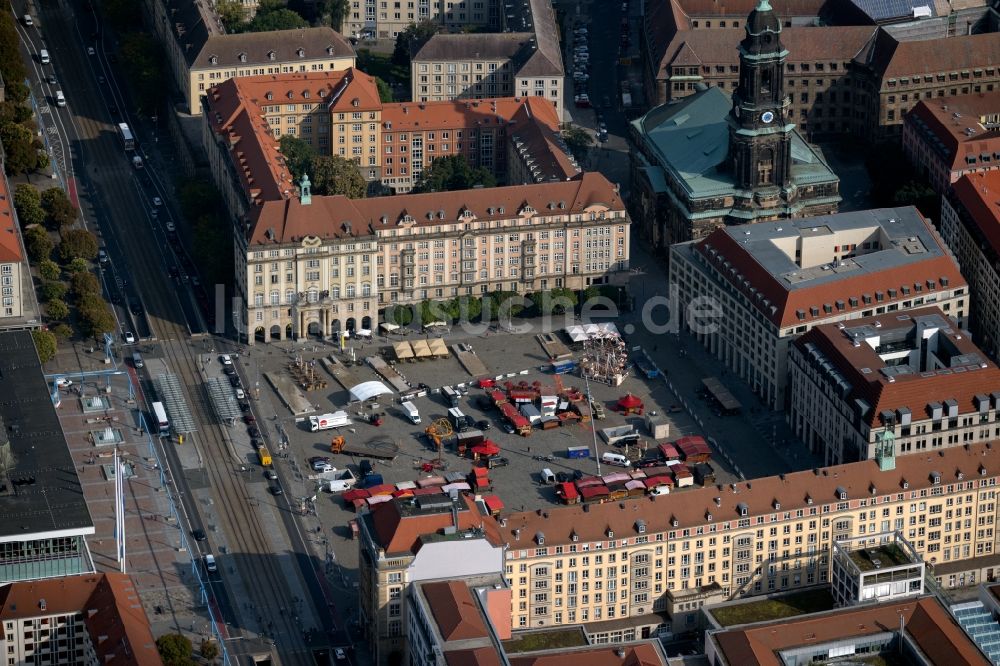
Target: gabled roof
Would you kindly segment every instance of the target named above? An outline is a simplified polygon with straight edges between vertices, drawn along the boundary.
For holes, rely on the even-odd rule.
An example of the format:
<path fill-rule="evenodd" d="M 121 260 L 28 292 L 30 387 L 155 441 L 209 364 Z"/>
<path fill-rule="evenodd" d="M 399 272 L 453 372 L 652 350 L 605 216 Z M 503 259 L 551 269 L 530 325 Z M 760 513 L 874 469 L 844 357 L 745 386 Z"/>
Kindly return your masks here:
<path fill-rule="evenodd" d="M 906 115 L 906 123 L 912 125 L 923 140 L 951 170 L 963 170 L 979 168 L 993 168 L 1000 160 L 1000 128 L 985 125 L 985 117 L 1000 113 L 1000 90 L 929 100 L 922 100 Z"/>
<path fill-rule="evenodd" d="M 354 57 L 354 50 L 341 34 L 329 27 L 315 27 L 270 31 L 212 35 L 208 37 L 201 49 L 194 52 L 189 64 L 190 70 L 213 69 L 221 67 L 265 65 L 269 63 L 286 63 L 301 60 Z"/>
<path fill-rule="evenodd" d="M 385 131 L 444 130 L 462 128 L 473 128 L 483 125 L 505 125 L 516 119 L 520 123 L 532 118 L 554 129 L 558 129 L 559 123 L 554 106 L 543 98 L 531 96 L 523 98 L 509 97 L 505 98 L 463 99 L 433 102 L 410 102 L 388 103 L 382 105 L 382 123 L 391 123 L 391 127 L 385 126 Z M 530 114 L 524 114 L 525 107 L 530 107 Z"/>
<path fill-rule="evenodd" d="M 380 548 L 384 550 L 387 556 L 414 554 L 420 549 L 423 537 L 436 534 L 448 527 L 455 526 L 453 513 L 450 507 L 442 509 L 420 509 L 418 499 L 412 507 L 407 500 L 396 499 L 375 505 L 370 516 L 373 537 Z M 473 499 L 464 494 L 459 496 L 457 507 L 458 532 L 482 527 L 486 538 L 493 544 L 501 543 L 496 522 L 481 514 Z M 447 500 L 447 495 L 440 495 L 443 500 Z"/>
<path fill-rule="evenodd" d="M 779 666 L 784 663 L 781 652 L 808 645 L 817 646 L 898 630 L 902 621 L 906 635 L 928 659 L 928 663 L 943 666 L 987 666 L 990 662 L 935 597 L 924 597 L 918 600 L 910 599 L 899 602 L 856 607 L 757 624 L 711 634 L 711 639 L 718 645 L 721 662 L 727 666 Z"/>
<path fill-rule="evenodd" d="M 8 189 L 9 182 L 5 176 L 0 176 L 0 263 L 18 263 L 22 261 L 23 255 L 21 248 L 21 242 L 11 195 Z"/>
<path fill-rule="evenodd" d="M 868 47 L 857 56 L 856 61 L 866 66 L 885 83 L 885 79 L 928 74 L 958 72 L 971 69 L 1000 65 L 1000 41 L 995 33 L 964 35 L 938 39 L 910 41 L 898 41 L 892 34 L 880 28 L 869 43 Z"/>
<path fill-rule="evenodd" d="M 954 184 L 951 197 L 958 201 L 969 215 L 962 220 L 965 224 L 974 224 L 973 237 L 980 238 L 988 244 L 990 251 L 987 253 L 993 266 L 1000 267 L 1000 172 L 996 170 L 965 175 Z"/>
<path fill-rule="evenodd" d="M 424 44 L 412 58 L 412 62 L 430 61 L 483 60 L 500 60 L 514 58 L 532 37 L 532 33 L 482 33 L 456 34 L 436 33 Z"/>
<path fill-rule="evenodd" d="M 438 582 L 423 583 L 422 591 L 444 642 L 456 641 L 488 637 L 489 633 L 468 587 L 464 582 L 456 580 Z"/>
<path fill-rule="evenodd" d="M 112 666 L 163 666 L 138 593 L 130 577 L 119 573 L 80 575 L 12 583 L 0 587 L 0 621 L 17 620 L 54 615 L 66 615 L 81 614 L 100 663 Z"/>
<path fill-rule="evenodd" d="M 503 220 L 516 216 L 526 200 L 540 215 L 550 211 L 571 214 L 606 211 L 624 211 L 624 204 L 616 187 L 598 172 L 586 172 L 569 181 L 424 194 L 410 194 L 352 200 L 342 196 L 313 196 L 310 205 L 302 205 L 298 198 L 266 202 L 252 211 L 250 246 L 300 242 L 304 237 L 333 238 L 354 237 L 362 239 L 374 233 L 395 228 L 399 219 L 407 212 L 415 219 L 415 224 L 436 226 L 465 223 L 459 220 L 459 212 L 464 208 L 472 211 L 478 221 Z"/>

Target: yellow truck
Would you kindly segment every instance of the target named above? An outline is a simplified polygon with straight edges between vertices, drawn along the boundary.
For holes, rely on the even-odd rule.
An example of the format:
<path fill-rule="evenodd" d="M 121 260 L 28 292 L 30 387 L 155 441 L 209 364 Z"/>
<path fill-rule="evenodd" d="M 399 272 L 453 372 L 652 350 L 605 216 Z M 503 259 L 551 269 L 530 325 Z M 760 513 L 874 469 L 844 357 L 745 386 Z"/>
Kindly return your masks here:
<path fill-rule="evenodd" d="M 257 451 L 258 457 L 261 465 L 265 467 L 270 467 L 272 464 L 272 459 L 271 455 L 268 450 L 265 446 L 258 446 Z"/>

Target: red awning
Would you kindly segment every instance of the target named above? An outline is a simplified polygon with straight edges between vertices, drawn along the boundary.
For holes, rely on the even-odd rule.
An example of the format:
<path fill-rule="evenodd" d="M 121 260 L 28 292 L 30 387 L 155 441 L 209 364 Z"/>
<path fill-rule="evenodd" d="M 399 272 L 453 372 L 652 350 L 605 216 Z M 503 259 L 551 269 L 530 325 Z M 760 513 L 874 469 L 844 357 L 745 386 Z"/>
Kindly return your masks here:
<path fill-rule="evenodd" d="M 392 496 L 397 498 L 408 497 L 413 497 L 415 489 L 405 489 L 401 490 L 397 490 L 392 493 Z"/>
<path fill-rule="evenodd" d="M 609 491 L 605 486 L 594 486 L 582 488 L 579 491 L 584 498 L 589 498 L 605 496 L 609 495 Z"/>
<path fill-rule="evenodd" d="M 559 485 L 558 495 L 559 494 L 566 499 L 572 499 L 580 496 L 575 486 L 571 483 L 567 482 L 564 482 Z"/>
<path fill-rule="evenodd" d="M 639 408 L 643 406 L 642 400 L 628 392 L 628 394 L 618 400 L 617 406 L 624 409 L 632 409 Z"/>
<path fill-rule="evenodd" d="M 356 488 L 347 491 L 342 494 L 343 499 L 347 502 L 352 502 L 357 499 L 364 499 L 370 496 L 369 490 Z"/>
<path fill-rule="evenodd" d="M 493 456 L 499 454 L 500 450 L 496 444 L 490 440 L 487 440 L 473 447 L 472 448 L 472 452 L 479 455 L 488 456 Z"/>
<path fill-rule="evenodd" d="M 395 485 L 390 484 L 381 484 L 368 488 L 369 493 L 373 496 L 384 495 L 393 495 L 396 491 Z"/>
<path fill-rule="evenodd" d="M 483 498 L 484 503 L 490 511 L 492 513 L 501 511 L 504 507 L 504 505 L 498 496 L 494 495 L 488 495 Z"/>

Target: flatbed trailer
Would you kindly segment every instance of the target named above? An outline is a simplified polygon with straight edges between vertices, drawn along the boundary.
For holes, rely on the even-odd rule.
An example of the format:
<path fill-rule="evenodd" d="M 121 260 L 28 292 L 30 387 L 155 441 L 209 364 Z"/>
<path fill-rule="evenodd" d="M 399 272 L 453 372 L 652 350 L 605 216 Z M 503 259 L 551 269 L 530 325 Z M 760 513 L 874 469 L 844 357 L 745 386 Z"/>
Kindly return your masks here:
<path fill-rule="evenodd" d="M 399 445 L 393 442 L 379 440 L 374 442 L 355 442 L 347 441 L 339 437 L 334 439 L 331 445 L 331 452 L 354 456 L 385 460 L 393 460 L 399 455 Z"/>

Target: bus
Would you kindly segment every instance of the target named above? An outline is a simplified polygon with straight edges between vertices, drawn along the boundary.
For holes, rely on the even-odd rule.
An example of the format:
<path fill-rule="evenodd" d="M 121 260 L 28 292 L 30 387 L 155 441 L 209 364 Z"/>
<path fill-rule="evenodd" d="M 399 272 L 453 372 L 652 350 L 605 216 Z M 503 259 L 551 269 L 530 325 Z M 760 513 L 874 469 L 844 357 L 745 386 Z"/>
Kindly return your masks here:
<path fill-rule="evenodd" d="M 170 432 L 170 427 L 166 412 L 162 402 L 154 402 L 152 405 L 154 417 L 158 430 L 160 436 L 167 436 Z"/>
<path fill-rule="evenodd" d="M 121 137 L 126 151 L 132 151 L 135 147 L 134 137 L 127 123 L 120 123 L 118 125 Z"/>

